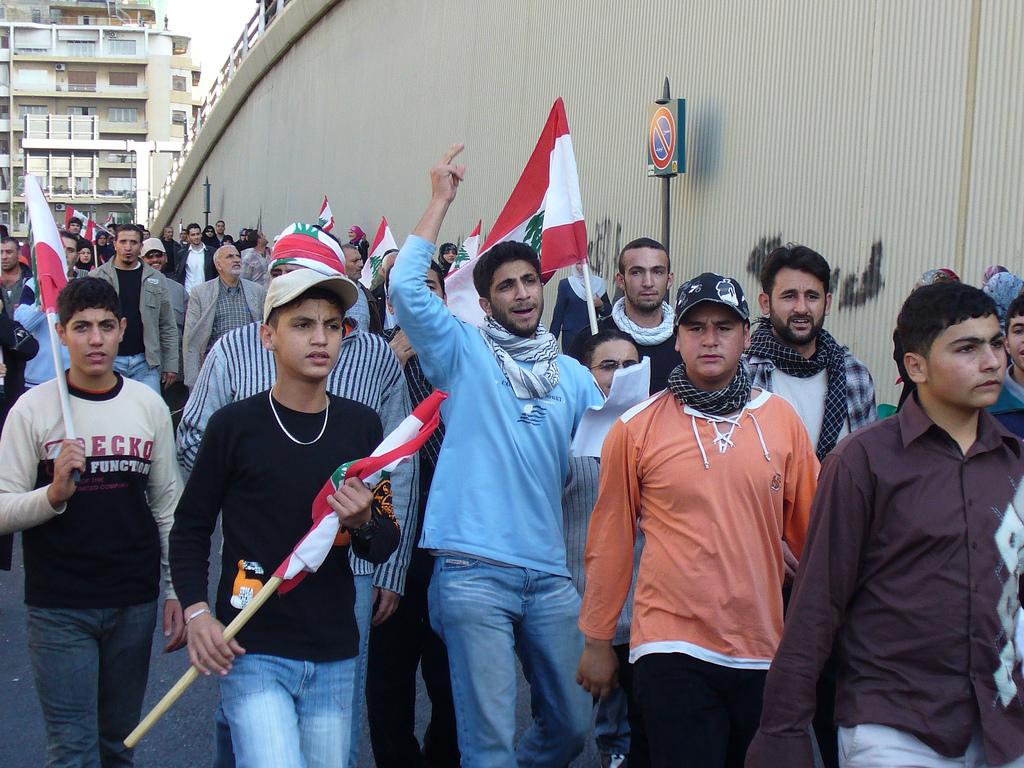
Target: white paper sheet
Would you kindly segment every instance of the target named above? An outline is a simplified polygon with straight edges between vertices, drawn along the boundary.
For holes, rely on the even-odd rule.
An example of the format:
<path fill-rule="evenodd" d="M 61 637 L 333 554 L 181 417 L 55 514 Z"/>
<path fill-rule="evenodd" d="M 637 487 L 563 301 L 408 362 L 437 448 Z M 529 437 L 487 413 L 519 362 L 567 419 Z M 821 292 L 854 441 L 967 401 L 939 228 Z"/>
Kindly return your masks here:
<path fill-rule="evenodd" d="M 582 418 L 570 447 L 570 455 L 575 456 L 587 456 L 600 457 L 605 438 L 614 423 L 628 410 L 649 397 L 650 381 L 650 358 L 643 358 L 640 363 L 615 372 L 609 396 L 601 406 L 590 406 Z"/>

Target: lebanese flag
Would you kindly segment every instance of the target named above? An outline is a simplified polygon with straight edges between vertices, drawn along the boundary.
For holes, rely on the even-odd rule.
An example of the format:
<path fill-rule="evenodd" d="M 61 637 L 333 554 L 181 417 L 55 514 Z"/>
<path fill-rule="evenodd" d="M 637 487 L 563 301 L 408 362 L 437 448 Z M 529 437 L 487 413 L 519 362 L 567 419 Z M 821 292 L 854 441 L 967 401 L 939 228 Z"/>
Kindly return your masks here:
<path fill-rule="evenodd" d="M 374 281 L 378 278 L 383 261 L 384 255 L 388 250 L 397 249 L 396 243 L 388 224 L 386 217 L 382 217 L 371 247 L 368 258 L 364 264 L 360 278 L 360 282 L 368 289 L 372 288 Z"/>
<path fill-rule="evenodd" d="M 563 101 L 560 96 L 555 102 L 533 152 L 517 184 L 480 251 L 481 256 L 500 242 L 515 241 L 530 244 L 540 254 L 542 275 L 546 278 L 561 268 L 587 260 L 587 236 L 579 187 L 578 173 Z M 446 289 L 449 309 L 462 319 L 474 325 L 482 324 L 484 317 L 472 279 L 474 259 L 446 277 Z"/>
<path fill-rule="evenodd" d="M 450 311 L 458 317 L 476 325 L 482 324 L 483 314 L 479 304 L 479 298 L 472 282 L 472 268 L 475 264 L 479 253 L 481 225 L 481 219 L 474 230 L 461 246 L 445 280 L 446 295 L 447 305 Z M 469 290 L 455 290 L 451 286 L 459 284 L 451 279 L 455 272 L 467 266 Z"/>
<path fill-rule="evenodd" d="M 64 228 L 68 229 L 72 218 L 79 218 L 83 223 L 83 230 L 79 235 L 92 242 L 94 237 L 97 226 L 91 216 L 70 206 L 66 206 Z"/>
<path fill-rule="evenodd" d="M 33 245 L 32 256 L 32 264 L 37 288 L 36 301 L 46 314 L 56 316 L 57 310 L 57 296 L 68 282 L 64 246 L 45 197 L 35 177 L 25 174 L 25 194 L 29 217 L 30 237 Z"/>
<path fill-rule="evenodd" d="M 313 526 L 273 574 L 284 581 L 277 591 L 283 594 L 297 586 L 308 572 L 315 572 L 322 564 L 335 544 L 349 544 L 348 531 L 341 531 L 340 520 L 326 501 L 350 477 L 357 477 L 372 488 L 387 478 L 401 462 L 412 457 L 426 442 L 440 423 L 440 405 L 448 397 L 445 392 L 435 391 L 420 403 L 372 453 L 369 457 L 343 464 L 329 478 L 313 503 Z"/>
<path fill-rule="evenodd" d="M 335 222 L 329 203 L 327 195 L 325 195 L 318 218 L 318 224 L 327 232 L 331 232 L 335 226 Z"/>

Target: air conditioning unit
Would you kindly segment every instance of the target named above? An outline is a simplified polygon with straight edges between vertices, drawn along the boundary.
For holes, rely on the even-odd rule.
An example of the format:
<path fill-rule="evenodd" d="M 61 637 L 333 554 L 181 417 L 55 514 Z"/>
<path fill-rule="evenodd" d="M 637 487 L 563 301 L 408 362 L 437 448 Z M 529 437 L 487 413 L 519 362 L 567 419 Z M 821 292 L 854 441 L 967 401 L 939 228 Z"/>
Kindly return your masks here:
<path fill-rule="evenodd" d="M 55 203 L 54 206 L 55 210 L 59 212 L 61 211 L 65 211 L 66 209 L 66 204 L 64 203 Z"/>
<path fill-rule="evenodd" d="M 56 64 L 55 65 L 55 71 L 66 71 L 67 67 L 67 65 L 63 63 L 58 63 Z"/>

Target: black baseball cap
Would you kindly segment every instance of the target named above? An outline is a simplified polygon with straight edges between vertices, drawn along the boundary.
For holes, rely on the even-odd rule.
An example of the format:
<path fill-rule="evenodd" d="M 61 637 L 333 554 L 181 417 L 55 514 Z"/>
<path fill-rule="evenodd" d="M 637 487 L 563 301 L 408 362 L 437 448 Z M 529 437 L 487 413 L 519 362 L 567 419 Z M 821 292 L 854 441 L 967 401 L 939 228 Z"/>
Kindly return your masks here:
<path fill-rule="evenodd" d="M 700 303 L 709 302 L 723 305 L 732 309 L 745 321 L 749 321 L 750 311 L 741 286 L 735 279 L 710 272 L 706 272 L 682 284 L 677 293 L 674 318 L 674 324 L 678 325 L 689 310 Z"/>

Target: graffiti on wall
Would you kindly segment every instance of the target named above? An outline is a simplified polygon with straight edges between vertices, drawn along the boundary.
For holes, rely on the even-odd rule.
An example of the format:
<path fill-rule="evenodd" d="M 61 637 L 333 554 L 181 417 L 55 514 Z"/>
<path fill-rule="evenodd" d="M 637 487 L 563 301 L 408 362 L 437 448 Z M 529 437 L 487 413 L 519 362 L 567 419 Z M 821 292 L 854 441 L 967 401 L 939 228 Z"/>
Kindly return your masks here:
<path fill-rule="evenodd" d="M 867 265 L 860 273 L 854 272 L 847 273 L 841 265 L 832 265 L 832 291 L 834 295 L 834 308 L 839 309 L 861 307 L 878 296 L 884 287 L 883 266 L 883 242 L 879 240 L 872 243 Z M 747 273 L 757 278 L 772 251 L 783 244 L 782 234 L 762 236 L 748 254 L 747 265 Z"/>
<path fill-rule="evenodd" d="M 590 237 L 588 241 L 588 255 L 592 269 L 599 275 L 611 275 L 616 271 L 618 253 L 622 245 L 622 226 L 620 222 L 613 222 L 610 218 L 606 217 L 593 226 L 588 225 Z"/>

